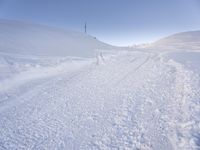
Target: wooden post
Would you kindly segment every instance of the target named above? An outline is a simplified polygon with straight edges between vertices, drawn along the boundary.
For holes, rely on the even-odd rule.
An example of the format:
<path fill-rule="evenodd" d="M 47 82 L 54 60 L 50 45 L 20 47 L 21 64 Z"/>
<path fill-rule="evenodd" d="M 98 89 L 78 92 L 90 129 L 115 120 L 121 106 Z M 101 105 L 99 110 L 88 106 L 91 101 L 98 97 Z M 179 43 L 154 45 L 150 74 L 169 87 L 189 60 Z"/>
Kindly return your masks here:
<path fill-rule="evenodd" d="M 87 33 L 87 22 L 85 22 L 85 27 L 84 25 L 85 33 L 86 35 Z"/>

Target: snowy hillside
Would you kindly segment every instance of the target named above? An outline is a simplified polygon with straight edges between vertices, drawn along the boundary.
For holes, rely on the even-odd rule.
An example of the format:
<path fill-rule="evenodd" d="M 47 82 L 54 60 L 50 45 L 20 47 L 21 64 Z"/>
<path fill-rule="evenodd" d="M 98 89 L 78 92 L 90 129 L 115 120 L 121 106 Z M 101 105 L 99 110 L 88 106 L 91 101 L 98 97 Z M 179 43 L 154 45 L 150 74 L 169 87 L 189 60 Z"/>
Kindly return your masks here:
<path fill-rule="evenodd" d="M 101 42 L 89 35 L 84 34 L 79 32 L 71 31 L 67 31 L 60 29 L 55 28 L 41 25 L 26 23 L 15 21 L 4 20 L 0 20 L 0 52 L 23 54 L 29 54 L 51 56 L 72 56 L 89 57 L 94 56 L 94 49 L 109 49 L 114 48 L 107 44 Z"/>
<path fill-rule="evenodd" d="M 64 32 L 61 30 L 42 26 L 17 23 L 4 21 L 0 23 L 0 44 L 1 48 L 0 57 L 0 150 L 25 150 L 29 149 L 34 150 L 42 149 L 53 150 L 111 150 L 115 149 L 124 150 L 199 150 L 200 144 L 200 55 L 198 42 L 200 38 L 199 32 L 194 32 L 182 33 L 171 36 L 159 41 L 149 48 L 125 49 L 122 51 L 111 50 L 109 45 L 100 42 L 89 36 L 73 32 Z M 88 58 L 82 56 L 91 56 L 94 52 L 94 48 L 98 50 L 95 57 Z"/>
<path fill-rule="evenodd" d="M 200 50 L 200 31 L 192 31 L 188 32 L 185 32 L 179 33 L 163 38 L 156 42 L 151 45 L 152 47 L 168 49 L 174 50 L 173 49 L 185 50 L 189 49 L 190 50 Z"/>

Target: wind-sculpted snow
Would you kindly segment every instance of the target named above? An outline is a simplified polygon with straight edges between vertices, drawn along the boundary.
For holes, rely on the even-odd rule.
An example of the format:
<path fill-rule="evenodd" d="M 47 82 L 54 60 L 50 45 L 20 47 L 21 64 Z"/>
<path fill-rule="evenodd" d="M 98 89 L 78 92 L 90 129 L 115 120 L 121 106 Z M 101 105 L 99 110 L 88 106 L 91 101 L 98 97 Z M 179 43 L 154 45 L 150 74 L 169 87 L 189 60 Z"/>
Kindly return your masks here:
<path fill-rule="evenodd" d="M 0 149 L 32 149 L 36 150 L 41 149 L 83 149 L 87 150 L 92 149 L 110 149 L 153 150 L 193 150 L 200 148 L 200 92 L 199 77 L 200 73 L 194 64 L 193 60 L 186 57 L 189 53 L 193 57 L 199 55 L 189 52 L 172 52 L 128 51 L 119 52 L 115 51 L 108 54 L 103 50 L 95 59 L 82 59 L 57 58 L 55 59 L 48 57 L 45 60 L 35 56 L 36 59 L 19 56 L 2 54 L 0 60 L 3 67 L 0 70 L 6 74 L 11 73 L 8 71 L 2 71 L 8 66 L 15 69 L 16 76 L 23 78 L 25 72 L 29 72 L 29 78 L 18 82 L 18 84 L 12 84 L 4 80 L 18 81 L 14 76 L 7 77 L 2 75 L 0 83 L 6 83 L 11 85 L 1 86 L 0 95 Z M 30 73 L 30 68 L 36 70 Z M 21 67 L 17 69 L 16 64 Z M 44 71 L 49 73 L 44 75 Z M 35 74 L 40 74 L 36 77 L 35 78 Z M 194 67 L 188 67 L 189 64 Z"/>

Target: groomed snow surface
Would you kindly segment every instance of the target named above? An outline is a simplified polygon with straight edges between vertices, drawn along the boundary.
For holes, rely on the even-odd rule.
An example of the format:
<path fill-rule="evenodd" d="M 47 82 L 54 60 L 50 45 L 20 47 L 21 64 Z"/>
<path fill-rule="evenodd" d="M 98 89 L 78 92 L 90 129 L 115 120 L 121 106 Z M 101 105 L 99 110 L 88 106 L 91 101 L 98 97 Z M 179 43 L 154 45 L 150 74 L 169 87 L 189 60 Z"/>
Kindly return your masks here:
<path fill-rule="evenodd" d="M 148 48 L 118 51 L 120 50 L 106 50 L 101 47 L 95 46 L 98 50 L 89 49 L 89 53 L 96 57 L 70 57 L 72 50 L 65 47 L 67 51 L 61 51 L 62 56 L 46 55 L 49 49 L 45 49 L 41 55 L 33 53 L 34 48 L 29 45 L 23 49 L 23 43 L 14 40 L 16 48 L 12 49 L 12 45 L 6 44 L 6 38 L 5 41 L 0 44 L 2 49 L 0 53 L 0 150 L 77 150 L 81 149 L 86 150 L 95 149 L 108 150 L 112 149 L 129 150 L 196 150 L 200 149 L 200 53 L 196 48 L 199 43 L 195 43 L 195 49 L 191 48 L 181 49 L 174 46 L 173 50 L 164 45 L 159 49 L 155 45 Z M 12 35 L 2 31 L 1 34 Z M 166 46 L 171 44 L 167 39 Z M 38 47 L 48 48 L 48 43 L 47 47 L 43 45 Z M 81 50 L 81 45 L 76 52 Z M 91 44 L 95 45 L 93 39 Z M 10 49 L 6 53 L 6 48 Z M 77 44 L 81 38 L 78 38 Z M 40 52 L 39 48 L 36 52 Z"/>

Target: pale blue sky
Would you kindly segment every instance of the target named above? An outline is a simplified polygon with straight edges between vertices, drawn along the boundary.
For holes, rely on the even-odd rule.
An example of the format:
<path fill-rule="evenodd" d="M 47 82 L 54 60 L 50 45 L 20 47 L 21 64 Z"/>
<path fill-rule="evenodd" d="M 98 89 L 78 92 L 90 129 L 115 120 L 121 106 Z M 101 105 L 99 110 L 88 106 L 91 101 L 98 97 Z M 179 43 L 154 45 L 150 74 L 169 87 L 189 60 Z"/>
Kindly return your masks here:
<path fill-rule="evenodd" d="M 84 22 L 87 21 L 88 25 L 88 33 L 105 42 L 115 45 L 132 45 L 135 43 L 150 42 L 166 35 L 182 31 L 195 30 L 200 30 L 200 0 L 0 0 L 0 18 L 20 20 L 56 26 L 71 30 L 83 31 Z"/>

